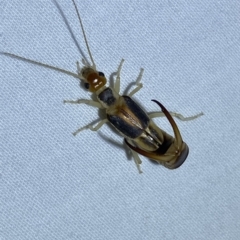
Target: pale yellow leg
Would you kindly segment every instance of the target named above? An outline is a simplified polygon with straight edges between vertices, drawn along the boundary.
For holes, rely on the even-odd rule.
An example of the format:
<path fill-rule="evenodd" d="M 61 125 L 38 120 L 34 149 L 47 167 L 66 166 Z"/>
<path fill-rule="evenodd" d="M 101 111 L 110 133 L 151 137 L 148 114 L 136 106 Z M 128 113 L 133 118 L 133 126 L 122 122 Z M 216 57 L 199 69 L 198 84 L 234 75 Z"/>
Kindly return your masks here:
<path fill-rule="evenodd" d="M 135 163 L 139 172 L 139 173 L 143 173 L 141 169 L 140 165 L 142 162 L 140 158 L 139 157 L 138 153 L 137 153 L 130 148 L 128 149 L 130 149 Z"/>
<path fill-rule="evenodd" d="M 119 95 L 120 89 L 120 74 L 124 60 L 125 59 L 122 59 L 119 65 L 117 72 L 116 80 L 114 85 L 114 89 Z"/>
<path fill-rule="evenodd" d="M 89 124 L 85 126 L 80 128 L 73 133 L 74 137 L 75 136 L 80 132 L 84 130 L 89 129 L 92 131 L 98 131 L 108 120 L 109 119 L 104 119 L 100 121 L 100 123 L 99 121 L 95 127 L 94 128 L 94 124 Z"/>
<path fill-rule="evenodd" d="M 76 100 L 66 100 L 62 101 L 65 103 L 74 104 L 84 104 L 95 107 L 102 109 L 103 109 L 103 107 L 99 102 L 91 100 L 85 99 L 78 99 Z"/>
<path fill-rule="evenodd" d="M 140 72 L 135 83 L 135 84 L 137 87 L 131 91 L 128 95 L 130 97 L 131 97 L 140 90 L 143 86 L 143 83 L 142 85 L 141 81 L 143 74 L 144 69 L 142 68 L 141 67 Z"/>
<path fill-rule="evenodd" d="M 175 117 L 181 120 L 182 121 L 190 121 L 195 119 L 205 114 L 202 113 L 202 112 L 193 116 L 188 117 L 184 117 L 184 116 L 178 113 L 173 112 L 169 112 L 171 116 Z M 165 117 L 165 114 L 162 112 L 152 112 L 154 113 L 150 113 L 147 115 L 151 118 L 161 117 Z"/>

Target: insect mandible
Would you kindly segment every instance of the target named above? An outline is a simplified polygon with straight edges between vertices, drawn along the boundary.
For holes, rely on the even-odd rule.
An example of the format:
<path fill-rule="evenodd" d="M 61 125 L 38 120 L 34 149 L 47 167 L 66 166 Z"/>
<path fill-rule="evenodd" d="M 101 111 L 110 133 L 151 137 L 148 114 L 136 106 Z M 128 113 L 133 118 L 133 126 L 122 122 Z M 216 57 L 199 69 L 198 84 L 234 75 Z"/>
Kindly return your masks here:
<path fill-rule="evenodd" d="M 39 62 L 6 52 L 0 52 L 4 55 L 15 58 L 68 74 L 84 82 L 84 87 L 92 93 L 96 94 L 97 101 L 86 99 L 68 100 L 64 100 L 64 103 L 77 104 L 86 104 L 101 109 L 105 109 L 106 114 L 106 118 L 99 121 L 96 125 L 90 124 L 80 128 L 73 133 L 74 136 L 83 130 L 88 129 L 94 131 L 98 131 L 105 123 L 109 122 L 124 138 L 125 143 L 130 149 L 135 162 L 140 173 L 142 172 L 140 168 L 141 161 L 138 154 L 145 156 L 161 164 L 170 169 L 174 169 L 182 165 L 188 155 L 189 149 L 186 143 L 182 139 L 180 132 L 172 116 L 176 117 L 183 121 L 192 120 L 204 114 L 202 113 L 189 117 L 184 117 L 180 114 L 168 111 L 161 103 L 156 100 L 152 100 L 160 107 L 162 111 L 147 114 L 131 97 L 143 87 L 141 80 L 143 73 L 142 67 L 135 83 L 135 88 L 127 95 L 120 95 L 120 74 L 124 60 L 122 59 L 117 70 L 115 83 L 113 87 L 106 86 L 107 80 L 103 72 L 98 71 L 92 56 L 80 15 L 75 0 L 72 0 L 75 10 L 79 20 L 80 26 L 91 62 L 90 65 L 87 60 L 82 60 L 83 67 L 77 61 L 77 74 L 63 69 Z M 174 137 L 161 130 L 152 120 L 153 118 L 166 116 L 173 129 Z"/>

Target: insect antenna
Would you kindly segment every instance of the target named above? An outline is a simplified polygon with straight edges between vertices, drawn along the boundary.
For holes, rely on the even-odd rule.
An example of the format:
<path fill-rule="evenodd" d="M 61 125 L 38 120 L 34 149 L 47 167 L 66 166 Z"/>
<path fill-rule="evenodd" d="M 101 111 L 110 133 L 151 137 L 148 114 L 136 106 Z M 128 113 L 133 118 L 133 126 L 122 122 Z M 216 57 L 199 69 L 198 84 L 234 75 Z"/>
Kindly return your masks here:
<path fill-rule="evenodd" d="M 70 71 L 57 67 L 47 64 L 30 59 L 14 54 L 7 52 L 0 52 L 0 54 L 13 58 L 18 59 L 22 61 L 28 62 L 32 64 L 33 64 L 46 68 L 51 69 L 56 71 L 61 72 L 68 75 L 72 76 L 78 79 L 79 79 L 79 75 Z"/>
<path fill-rule="evenodd" d="M 92 63 L 94 65 L 92 66 L 96 71 L 96 65 L 93 59 L 90 49 L 87 39 L 85 31 L 83 25 L 80 15 L 80 14 L 77 7 L 75 0 L 72 0 L 72 2 L 75 8 L 75 10 L 77 14 L 79 21 L 81 30 L 83 34 L 84 39 L 88 52 L 89 55 Z"/>
<path fill-rule="evenodd" d="M 18 59 L 22 61 L 28 62 L 39 66 L 57 71 L 74 77 L 75 78 L 80 79 L 80 75 L 64 69 L 44 63 L 30 59 L 14 54 L 8 52 L 2 51 L 0 51 L 0 54 L 3 55 L 13 58 Z M 81 18 L 76 4 L 74 0 L 72 0 L 74 6 L 78 17 L 81 29 L 88 52 L 89 55 L 92 63 L 93 64 L 92 67 L 93 68 L 96 70 L 96 66 L 92 56 L 85 32 Z M 86 61 L 82 60 L 84 61 L 84 64 L 86 64 Z M 78 61 L 77 64 L 78 66 Z"/>

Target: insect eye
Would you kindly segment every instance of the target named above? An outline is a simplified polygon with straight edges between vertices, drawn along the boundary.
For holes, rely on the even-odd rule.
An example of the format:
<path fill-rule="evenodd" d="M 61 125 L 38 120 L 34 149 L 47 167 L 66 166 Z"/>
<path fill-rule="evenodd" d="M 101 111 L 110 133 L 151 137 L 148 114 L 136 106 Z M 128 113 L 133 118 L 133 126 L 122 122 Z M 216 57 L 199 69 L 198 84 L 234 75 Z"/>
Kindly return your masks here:
<path fill-rule="evenodd" d="M 89 83 L 84 83 L 84 87 L 87 89 L 89 89 Z"/>
<path fill-rule="evenodd" d="M 99 76 L 100 76 L 104 77 L 104 73 L 102 72 L 98 72 Z"/>

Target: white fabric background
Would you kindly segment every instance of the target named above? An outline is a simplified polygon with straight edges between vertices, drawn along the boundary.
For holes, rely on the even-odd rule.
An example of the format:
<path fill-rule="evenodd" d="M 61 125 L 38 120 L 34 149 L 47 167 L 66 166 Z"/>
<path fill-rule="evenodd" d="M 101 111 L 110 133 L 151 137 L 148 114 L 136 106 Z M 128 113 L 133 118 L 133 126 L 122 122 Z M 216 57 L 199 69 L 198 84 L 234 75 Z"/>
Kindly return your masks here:
<path fill-rule="evenodd" d="M 85 1 L 77 1 L 82 17 L 91 49 L 98 68 L 108 76 L 115 72 L 122 57 L 125 61 L 121 76 L 121 90 L 126 89 L 137 76 L 141 66 L 145 69 L 142 81 L 145 87 L 134 97 L 149 111 L 158 110 L 157 106 L 150 99 L 157 99 L 169 109 L 189 116 L 203 111 L 205 116 L 190 122 L 183 122 L 176 120 L 184 139 L 190 147 L 190 153 L 185 163 L 178 170 L 169 170 L 157 165 L 142 157 L 143 174 L 139 175 L 133 161 L 129 159 L 122 145 L 123 139 L 119 136 L 107 125 L 98 132 L 85 131 L 73 138 L 71 132 L 100 117 L 98 110 L 85 105 L 63 105 L 63 99 L 91 98 L 91 94 L 81 89 L 75 79 L 66 75 L 1 55 L 1 113 L 0 218 L 0 239 L 185 239 L 239 239 L 240 233 L 240 163 L 239 159 L 240 145 L 239 141 L 240 129 L 239 119 L 240 65 L 240 2 L 236 0 L 171 1 L 171 0 L 139 1 Z M 1 1 L 1 51 L 6 51 L 67 69 L 76 72 L 75 62 L 82 58 L 54 2 L 45 0 L 31 1 L 21 0 Z M 74 9 L 70 0 L 57 0 L 61 7 L 82 50 L 87 54 Z M 171 134 L 171 127 L 165 118 L 155 120 L 158 125 Z"/>

